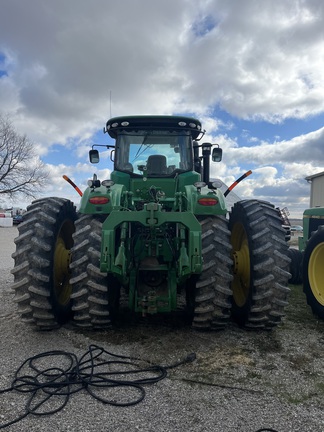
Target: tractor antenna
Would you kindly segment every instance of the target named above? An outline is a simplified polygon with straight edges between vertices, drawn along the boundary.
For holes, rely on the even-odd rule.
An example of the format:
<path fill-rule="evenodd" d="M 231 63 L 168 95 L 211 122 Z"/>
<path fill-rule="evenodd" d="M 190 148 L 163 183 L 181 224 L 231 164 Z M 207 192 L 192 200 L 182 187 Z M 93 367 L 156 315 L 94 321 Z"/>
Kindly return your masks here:
<path fill-rule="evenodd" d="M 110 89 L 110 119 L 112 116 L 112 92 Z"/>

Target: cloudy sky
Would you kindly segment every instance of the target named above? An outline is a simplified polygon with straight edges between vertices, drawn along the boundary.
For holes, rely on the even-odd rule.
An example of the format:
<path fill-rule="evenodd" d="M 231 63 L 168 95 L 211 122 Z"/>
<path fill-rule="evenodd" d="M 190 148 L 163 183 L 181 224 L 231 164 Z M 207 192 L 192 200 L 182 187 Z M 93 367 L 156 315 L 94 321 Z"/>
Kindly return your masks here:
<path fill-rule="evenodd" d="M 10 115 L 17 132 L 28 136 L 35 144 L 40 157 L 47 164 L 49 173 L 47 194 L 67 197 L 78 203 L 78 195 L 61 177 L 66 173 L 82 190 L 95 171 L 102 180 L 108 177 L 112 167 L 108 157 L 103 157 L 99 166 L 92 166 L 88 161 L 88 151 L 93 143 L 112 143 L 101 131 L 110 116 L 133 114 L 189 114 L 200 119 L 206 132 L 205 140 L 220 144 L 223 149 L 223 162 L 212 166 L 212 176 L 230 184 L 250 168 L 254 173 L 236 187 L 235 192 L 242 197 L 265 199 L 280 207 L 288 207 L 292 217 L 301 217 L 303 211 L 309 204 L 310 185 L 304 180 L 306 176 L 324 171 L 324 2 L 320 0 L 117 0 L 0 0 L 0 112 Z"/>

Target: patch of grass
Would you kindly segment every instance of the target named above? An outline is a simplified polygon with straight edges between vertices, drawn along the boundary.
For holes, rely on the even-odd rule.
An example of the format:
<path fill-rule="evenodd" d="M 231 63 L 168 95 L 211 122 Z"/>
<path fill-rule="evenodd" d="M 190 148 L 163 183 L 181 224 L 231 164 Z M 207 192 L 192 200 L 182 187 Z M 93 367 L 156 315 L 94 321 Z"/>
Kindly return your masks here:
<path fill-rule="evenodd" d="M 282 345 L 275 332 L 271 332 L 273 333 L 266 333 L 262 334 L 254 340 L 254 344 L 259 351 L 261 355 L 263 354 L 278 353 L 282 351 Z"/>
<path fill-rule="evenodd" d="M 311 310 L 307 304 L 306 298 L 304 294 L 302 285 L 290 285 L 291 292 L 290 293 L 289 305 L 286 310 L 286 315 L 287 323 L 288 325 L 289 321 L 293 323 L 293 325 L 298 324 L 304 326 L 313 325 L 316 320 Z"/>
<path fill-rule="evenodd" d="M 299 404 L 304 404 L 306 403 L 315 397 L 316 398 L 320 398 L 316 400 L 321 402 L 318 403 L 322 404 L 322 400 L 324 392 L 324 383 L 316 383 L 314 388 L 308 392 L 302 393 L 296 394 L 298 393 L 291 394 L 293 393 L 282 392 L 279 396 L 281 399 L 286 401 L 289 403 L 298 405 Z"/>
<path fill-rule="evenodd" d="M 304 294 L 302 285 L 288 285 L 291 290 L 289 298 L 289 304 L 285 311 L 286 315 L 285 320 L 283 324 L 283 328 L 298 334 L 298 329 L 301 328 L 304 330 L 311 331 L 315 330 L 320 332 L 324 332 L 324 320 L 319 319 L 318 317 L 313 314 L 311 308 L 308 306 L 305 294 Z M 280 325 L 277 329 L 280 330 Z"/>
<path fill-rule="evenodd" d="M 293 369 L 298 370 L 307 371 L 312 360 L 310 356 L 305 354 L 297 354 L 293 355 L 289 354 L 290 355 L 284 355 L 281 357 L 285 359 L 290 362 L 290 367 Z"/>
<path fill-rule="evenodd" d="M 298 405 L 304 403 L 309 397 L 305 395 L 299 396 L 295 396 L 291 394 L 284 394 L 286 395 L 282 395 L 283 399 L 284 399 L 289 403 Z"/>
<path fill-rule="evenodd" d="M 320 395 L 324 395 L 324 382 L 317 382 L 315 385 L 315 386 L 317 390 Z"/>
<path fill-rule="evenodd" d="M 251 357 L 250 353 L 245 350 L 237 348 L 229 348 L 215 347 L 214 349 L 206 353 L 199 355 L 197 361 L 201 372 L 218 373 L 225 370 L 229 371 L 232 369 L 236 369 L 242 367 L 251 366 L 255 363 Z"/>
<path fill-rule="evenodd" d="M 263 378 L 262 374 L 258 372 L 253 370 L 249 370 L 247 373 L 246 378 L 248 380 L 255 380 L 253 379 L 259 380 L 263 380 Z"/>

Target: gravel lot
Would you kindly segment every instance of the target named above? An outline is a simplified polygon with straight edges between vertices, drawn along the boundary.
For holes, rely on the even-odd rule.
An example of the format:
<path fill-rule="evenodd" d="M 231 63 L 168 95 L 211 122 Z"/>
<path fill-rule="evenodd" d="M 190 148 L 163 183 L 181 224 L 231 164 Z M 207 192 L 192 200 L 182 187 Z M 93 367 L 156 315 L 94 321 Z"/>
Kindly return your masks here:
<path fill-rule="evenodd" d="M 161 365 L 167 365 L 185 357 L 188 353 L 195 352 L 197 356 L 196 361 L 170 370 L 166 379 L 146 388 L 146 399 L 133 407 L 115 407 L 103 404 L 93 399 L 84 391 L 74 394 L 62 411 L 48 416 L 29 416 L 4 430 L 37 432 L 78 431 L 86 432 L 100 431 L 188 431 L 255 432 L 260 429 L 270 428 L 279 432 L 324 432 L 324 378 L 323 374 L 324 342 L 323 334 L 324 324 L 313 316 L 308 308 L 300 287 L 292 287 L 291 301 L 285 322 L 273 332 L 255 332 L 243 330 L 232 324 L 224 331 L 215 333 L 197 333 L 179 319 L 168 319 L 164 317 L 162 321 L 138 321 L 135 326 L 126 321 L 117 328 L 103 332 L 82 332 L 73 328 L 70 324 L 52 332 L 37 332 L 22 322 L 16 312 L 13 293 L 10 288 L 13 278 L 10 272 L 13 265 L 11 254 L 15 248 L 13 240 L 18 234 L 17 228 L 0 228 L 0 314 L 1 338 L 0 389 L 10 386 L 15 370 L 30 356 L 50 350 L 66 350 L 79 356 L 85 352 L 90 344 L 97 344 L 114 353 L 139 357 Z M 26 395 L 10 392 L 0 396 L 0 425 L 20 416 L 24 411 Z"/>

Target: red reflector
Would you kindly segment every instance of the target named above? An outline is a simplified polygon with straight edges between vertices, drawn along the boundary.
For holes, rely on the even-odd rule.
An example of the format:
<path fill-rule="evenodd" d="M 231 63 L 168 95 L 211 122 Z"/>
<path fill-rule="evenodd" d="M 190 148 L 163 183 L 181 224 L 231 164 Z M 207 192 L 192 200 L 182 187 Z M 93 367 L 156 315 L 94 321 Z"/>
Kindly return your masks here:
<path fill-rule="evenodd" d="M 200 198 L 198 201 L 199 204 L 205 206 L 213 206 L 218 204 L 218 200 L 214 198 Z"/>
<path fill-rule="evenodd" d="M 98 197 L 93 197 L 89 199 L 90 204 L 99 205 L 107 204 L 109 202 L 109 198 L 100 196 L 96 196 Z"/>

